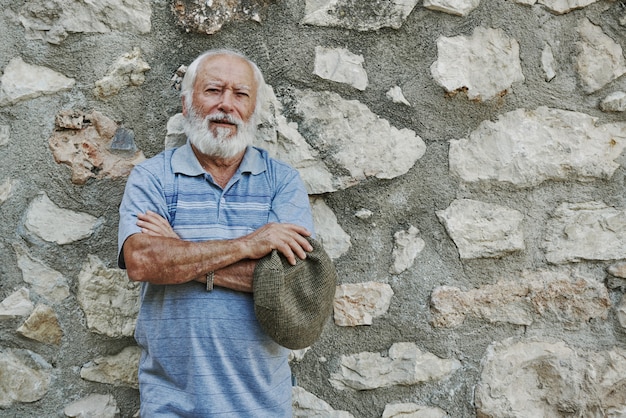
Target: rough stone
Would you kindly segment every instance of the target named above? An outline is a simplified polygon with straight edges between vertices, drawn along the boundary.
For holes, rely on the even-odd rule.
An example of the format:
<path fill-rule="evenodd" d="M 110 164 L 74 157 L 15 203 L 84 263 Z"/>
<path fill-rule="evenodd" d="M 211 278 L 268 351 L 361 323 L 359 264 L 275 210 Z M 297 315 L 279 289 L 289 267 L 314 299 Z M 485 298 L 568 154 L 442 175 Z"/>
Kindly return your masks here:
<path fill-rule="evenodd" d="M 326 27 L 338 27 L 362 31 L 372 31 L 387 27 L 399 29 L 417 3 L 417 0 L 393 0 L 386 2 L 359 3 L 359 7 L 354 7 L 350 0 L 306 0 L 304 16 L 301 22 L 302 24 Z"/>
<path fill-rule="evenodd" d="M 545 228 L 544 245 L 547 261 L 556 264 L 579 262 L 585 260 L 618 260 L 623 259 L 626 248 L 626 210 L 607 206 L 602 202 L 567 203 L 563 202 L 552 214 Z"/>
<path fill-rule="evenodd" d="M 626 123 L 598 124 L 598 119 L 587 114 L 544 107 L 540 107 L 535 110 L 520 109 L 500 115 L 496 121 L 484 121 L 466 138 L 450 141 L 449 159 L 451 172 L 466 182 L 493 181 L 510 183 L 519 187 L 535 186 L 547 180 L 565 181 L 570 180 L 588 181 L 599 178 L 609 179 L 620 166 L 616 161 L 626 145 Z"/>
<path fill-rule="evenodd" d="M 86 2 L 78 0 L 29 0 L 21 8 L 19 14 L 19 20 L 24 27 L 27 39 L 40 39 L 53 44 L 59 44 L 67 38 L 70 33 L 90 33 L 127 32 L 137 34 L 149 33 L 151 29 L 151 15 L 152 9 L 150 0 L 100 0 L 96 2 Z"/>
<path fill-rule="evenodd" d="M 85 314 L 88 327 L 92 331 L 112 337 L 132 336 L 134 332 L 136 319 L 139 309 L 139 284 L 128 279 L 125 270 L 107 268 L 97 256 L 90 255 L 88 261 L 84 263 L 83 267 L 78 277 L 78 284 L 77 299 Z"/>
<path fill-rule="evenodd" d="M 449 415 L 443 410 L 436 407 L 429 407 L 412 403 L 397 403 L 386 405 L 381 418 L 445 418 Z"/>
<path fill-rule="evenodd" d="M 475 317 L 492 322 L 506 322 L 518 325 L 530 325 L 537 321 L 558 322 L 573 328 L 583 325 L 592 319 L 606 319 L 611 303 L 606 287 L 601 283 L 601 278 L 585 276 L 571 269 L 524 271 L 518 279 L 501 280 L 494 284 L 484 285 L 479 288 L 466 291 L 450 286 L 436 287 L 431 296 L 432 324 L 437 327 L 455 327 L 461 325 L 467 317 Z"/>
<path fill-rule="evenodd" d="M 53 302 L 60 302 L 70 296 L 70 291 L 67 279 L 59 272 L 49 267 L 39 260 L 31 256 L 25 247 L 14 243 L 13 247 L 17 256 L 18 267 L 22 270 L 23 280 L 31 285 L 33 290 L 39 295 Z"/>
<path fill-rule="evenodd" d="M 390 100 L 395 103 L 400 103 L 409 106 L 411 106 L 410 102 L 406 99 L 400 87 L 398 86 L 393 86 L 391 89 L 386 92 L 386 97 Z"/>
<path fill-rule="evenodd" d="M 331 259 L 336 259 L 347 252 L 351 248 L 350 236 L 341 228 L 333 211 L 329 208 L 321 197 L 310 197 L 312 212 L 316 235 Z"/>
<path fill-rule="evenodd" d="M 556 64 L 556 60 L 555 60 L 551 46 L 546 45 L 542 51 L 541 60 L 542 66 L 545 73 L 545 80 L 548 82 L 555 78 L 556 74 L 555 68 Z"/>
<path fill-rule="evenodd" d="M 467 16 L 470 12 L 478 7 L 480 3 L 480 0 L 425 0 L 423 4 L 425 8 L 432 10 L 439 11 L 458 16 Z"/>
<path fill-rule="evenodd" d="M 95 83 L 94 95 L 101 98 L 109 97 L 116 94 L 122 89 L 129 86 L 138 86 L 144 83 L 145 79 L 145 74 L 151 67 L 141 58 L 141 50 L 137 47 L 131 52 L 125 54 L 118 58 L 114 64 L 109 68 L 108 73 L 105 77 Z"/>
<path fill-rule="evenodd" d="M 378 353 L 364 352 L 347 356 L 341 356 L 339 370 L 332 373 L 329 380 L 332 386 L 339 390 L 351 389 L 358 390 L 366 390 L 390 387 L 396 385 L 413 385 L 423 382 L 441 379 L 449 375 L 462 366 L 457 359 L 442 359 L 430 353 L 424 353 L 413 343 L 408 342 L 394 343 L 390 348 L 387 357 L 382 356 Z"/>
<path fill-rule="evenodd" d="M 54 242 L 60 245 L 71 243 L 84 239 L 92 235 L 99 222 L 97 218 L 88 214 L 60 208 L 49 199 L 45 192 L 41 192 L 30 204 L 26 215 L 25 226 L 28 230 L 44 240 L 50 242 Z"/>
<path fill-rule="evenodd" d="M 261 13 L 266 10 L 271 1 L 267 0 L 236 1 L 228 0 L 213 0 L 209 1 L 201 0 L 175 0 L 172 4 L 172 10 L 177 19 L 179 25 L 183 27 L 187 32 L 196 32 L 206 34 L 213 34 L 220 30 L 224 24 L 229 22 L 249 20 L 261 22 Z"/>
<path fill-rule="evenodd" d="M 57 72 L 45 67 L 33 65 L 24 62 L 21 57 L 12 58 L 4 69 L 2 77 L 0 77 L 0 107 L 14 104 L 46 95 L 52 95 L 59 92 L 70 90 L 75 85 L 75 80 L 67 77 Z"/>
<path fill-rule="evenodd" d="M 6 201 L 11 197 L 15 182 L 14 181 L 10 179 L 6 179 L 5 181 L 0 184 L 0 204 L 2 204 Z"/>
<path fill-rule="evenodd" d="M 52 308 L 43 304 L 38 304 L 23 325 L 21 325 L 16 331 L 25 337 L 47 344 L 52 344 L 59 345 L 63 336 L 63 332 L 60 327 L 57 316 Z"/>
<path fill-rule="evenodd" d="M 535 339 L 522 340 L 513 338 L 494 343 L 487 350 L 481 364 L 483 365 L 480 379 L 475 392 L 475 400 L 478 416 L 492 418 L 508 416 L 522 418 L 571 416 L 623 416 L 626 408 L 626 350 L 617 347 L 607 351 L 590 352 L 569 347 L 564 342 Z"/>
<path fill-rule="evenodd" d="M 399 274 L 412 266 L 416 257 L 425 248 L 425 241 L 419 237 L 420 230 L 411 225 L 407 231 L 399 231 L 394 234 L 394 246 L 392 254 L 393 263 L 389 270 L 390 274 Z"/>
<path fill-rule="evenodd" d="M 601 101 L 600 106 L 601 110 L 607 112 L 622 112 L 626 111 L 626 92 L 621 91 L 617 91 L 610 94 L 605 98 Z"/>
<path fill-rule="evenodd" d="M 117 354 L 112 356 L 103 356 L 95 359 L 82 367 L 80 373 L 81 378 L 91 381 L 108 384 L 115 386 L 126 386 L 138 389 L 138 380 L 137 376 L 139 359 L 141 354 L 140 348 L 135 346 L 130 346 L 125 348 Z"/>
<path fill-rule="evenodd" d="M 608 273 L 612 275 L 619 278 L 625 278 L 626 280 L 626 261 L 620 261 L 608 267 Z"/>
<path fill-rule="evenodd" d="M 30 299 L 30 291 L 26 288 L 23 287 L 12 293 L 0 302 L 0 320 L 14 318 L 20 316 L 28 316 L 34 309 L 34 305 Z"/>
<path fill-rule="evenodd" d="M 355 213 L 355 217 L 364 220 L 371 218 L 373 216 L 373 212 L 371 210 L 363 208 L 361 208 Z"/>
<path fill-rule="evenodd" d="M 353 418 L 353 415 L 346 411 L 339 411 L 332 408 L 328 403 L 302 388 L 303 387 L 295 386 L 292 389 L 293 415 L 294 418 Z"/>
<path fill-rule="evenodd" d="M 349 326 L 370 325 L 373 323 L 373 319 L 386 313 L 391 303 L 391 299 L 394 293 L 390 285 L 384 283 L 374 282 L 363 282 L 365 283 L 348 284 L 344 284 L 337 286 L 335 294 L 334 305 L 334 321 L 337 326 Z"/>
<path fill-rule="evenodd" d="M 424 142 L 414 131 L 404 128 L 400 130 L 390 125 L 389 122 L 372 113 L 367 107 L 358 101 L 342 99 L 338 94 L 330 92 L 314 92 L 309 90 L 300 92 L 294 110 L 297 115 L 303 118 L 300 128 L 300 132 L 307 132 L 306 140 L 320 155 L 325 164 L 330 167 L 337 166 L 343 171 L 347 170 L 350 174 L 346 176 L 341 175 L 335 176 L 334 181 L 338 189 L 344 189 L 370 177 L 385 179 L 394 178 L 406 173 L 425 153 L 426 147 Z"/>
<path fill-rule="evenodd" d="M 49 139 L 49 145 L 57 163 L 68 165 L 72 171 L 72 182 L 76 184 L 85 184 L 89 178 L 101 179 L 106 177 L 111 178 L 126 178 L 134 166 L 145 159 L 143 151 L 134 151 L 134 144 L 131 148 L 131 152 L 118 153 L 112 150 L 111 145 L 119 128 L 115 122 L 98 112 L 95 111 L 89 114 L 85 114 L 79 129 L 67 129 L 57 125 L 57 129 Z M 80 111 L 68 111 L 72 118 L 76 118 Z"/>
<path fill-rule="evenodd" d="M 4 348 L 0 348 L 0 397 L 0 407 L 7 407 L 16 402 L 36 402 L 44 397 L 48 391 L 52 380 L 52 366 L 37 354 L 27 350 Z"/>
<path fill-rule="evenodd" d="M 0 146 L 7 146 L 10 140 L 10 126 L 8 125 L 0 125 Z"/>
<path fill-rule="evenodd" d="M 92 394 L 68 405 L 64 409 L 64 413 L 67 417 L 78 418 L 120 418 L 120 410 L 114 397 L 110 394 Z"/>
<path fill-rule="evenodd" d="M 328 48 L 317 46 L 315 49 L 315 54 L 314 74 L 322 78 L 333 81 L 347 84 L 361 91 L 365 90 L 368 84 L 368 77 L 362 65 L 364 61 L 363 56 L 354 54 L 344 48 Z"/>
<path fill-rule="evenodd" d="M 626 328 L 626 295 L 623 295 L 616 309 L 618 320 L 620 324 L 623 328 Z"/>
<path fill-rule="evenodd" d="M 549 9 L 552 12 L 558 15 L 564 14 L 574 10 L 583 8 L 589 5 L 597 2 L 599 0 L 538 0 L 538 3 L 543 5 Z"/>
<path fill-rule="evenodd" d="M 581 39 L 577 44 L 579 52 L 576 58 L 576 67 L 584 90 L 588 93 L 592 93 L 602 88 L 614 80 L 626 73 L 626 61 L 624 58 L 621 46 L 603 32 L 601 28 L 593 24 L 588 18 L 583 18 L 580 23 L 578 28 Z"/>
<path fill-rule="evenodd" d="M 436 82 L 442 86 L 448 92 L 465 91 L 469 99 L 473 100 L 486 101 L 505 93 L 516 82 L 524 81 L 519 54 L 519 45 L 517 41 L 507 36 L 503 30 L 478 27 L 473 31 L 473 36 L 439 37 L 437 41 L 438 58 L 431 66 L 431 73 Z"/>
<path fill-rule="evenodd" d="M 451 203 L 447 209 L 435 212 L 439 219 L 458 248 L 460 257 L 464 259 L 492 257 L 500 257 L 509 253 L 525 249 L 524 236 L 521 224 L 524 216 L 518 211 L 502 206 L 469 199 L 457 199 Z"/>

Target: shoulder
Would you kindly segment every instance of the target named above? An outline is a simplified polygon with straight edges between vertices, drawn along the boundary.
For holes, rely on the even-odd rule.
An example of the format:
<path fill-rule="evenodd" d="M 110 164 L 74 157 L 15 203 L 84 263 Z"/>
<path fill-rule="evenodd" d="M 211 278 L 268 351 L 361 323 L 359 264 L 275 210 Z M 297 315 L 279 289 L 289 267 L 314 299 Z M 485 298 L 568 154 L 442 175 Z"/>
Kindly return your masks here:
<path fill-rule="evenodd" d="M 296 172 L 298 171 L 288 163 L 279 159 L 272 157 L 268 151 L 262 148 L 254 146 L 249 147 L 256 153 L 257 157 L 264 162 L 267 169 L 276 171 L 291 172 Z"/>
<path fill-rule="evenodd" d="M 151 173 L 155 175 L 163 175 L 165 166 L 169 166 L 172 156 L 176 150 L 176 148 L 171 148 L 165 150 L 154 156 L 143 161 L 135 166 L 134 169 L 136 171 L 143 171 Z"/>

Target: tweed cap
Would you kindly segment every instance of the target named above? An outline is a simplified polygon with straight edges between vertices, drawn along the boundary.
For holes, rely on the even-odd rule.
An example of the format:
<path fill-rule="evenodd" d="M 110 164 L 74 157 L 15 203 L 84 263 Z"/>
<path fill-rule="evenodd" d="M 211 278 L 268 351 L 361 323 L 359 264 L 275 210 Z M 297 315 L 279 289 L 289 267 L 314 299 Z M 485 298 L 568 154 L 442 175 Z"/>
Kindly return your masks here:
<path fill-rule="evenodd" d="M 259 261 L 254 272 L 253 290 L 255 314 L 263 330 L 277 343 L 289 349 L 301 349 L 309 346 L 319 338 L 325 323 L 332 313 L 337 276 L 333 263 L 319 242 L 307 237 L 314 250 L 307 253 L 306 259 L 302 260 L 296 257 L 296 265 L 291 265 L 276 249 Z"/>

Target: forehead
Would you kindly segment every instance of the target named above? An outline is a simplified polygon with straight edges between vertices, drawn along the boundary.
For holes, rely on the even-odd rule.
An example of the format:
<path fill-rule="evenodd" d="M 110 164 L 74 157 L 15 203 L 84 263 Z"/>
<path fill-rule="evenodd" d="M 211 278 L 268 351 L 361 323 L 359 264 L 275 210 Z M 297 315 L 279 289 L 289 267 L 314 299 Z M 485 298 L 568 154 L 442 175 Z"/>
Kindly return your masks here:
<path fill-rule="evenodd" d="M 226 84 L 239 87 L 247 87 L 256 90 L 257 87 L 252 66 L 244 59 L 240 57 L 227 55 L 217 55 L 205 58 L 200 64 L 198 68 L 195 82 L 199 84 L 214 83 Z"/>

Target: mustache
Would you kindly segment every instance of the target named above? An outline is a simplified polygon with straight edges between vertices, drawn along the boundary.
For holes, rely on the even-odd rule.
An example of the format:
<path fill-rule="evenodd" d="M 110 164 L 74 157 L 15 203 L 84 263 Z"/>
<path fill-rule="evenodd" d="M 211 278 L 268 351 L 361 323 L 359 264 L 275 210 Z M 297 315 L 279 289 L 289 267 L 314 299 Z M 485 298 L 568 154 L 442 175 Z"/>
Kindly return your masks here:
<path fill-rule="evenodd" d="M 240 119 L 232 115 L 220 112 L 216 112 L 205 117 L 205 122 L 213 122 L 228 123 L 234 125 L 238 127 L 242 127 L 244 122 Z"/>

